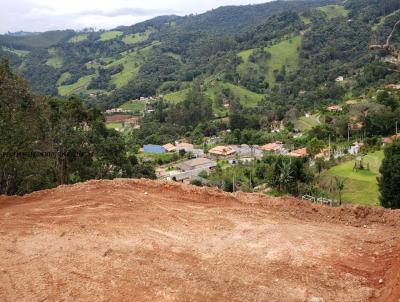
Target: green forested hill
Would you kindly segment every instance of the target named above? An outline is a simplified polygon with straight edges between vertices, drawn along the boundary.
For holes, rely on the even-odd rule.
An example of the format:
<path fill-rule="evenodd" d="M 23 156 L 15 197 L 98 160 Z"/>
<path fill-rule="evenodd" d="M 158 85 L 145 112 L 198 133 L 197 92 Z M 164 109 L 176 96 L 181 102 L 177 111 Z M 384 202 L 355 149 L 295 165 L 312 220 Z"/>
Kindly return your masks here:
<path fill-rule="evenodd" d="M 333 102 L 346 94 L 357 95 L 372 87 L 399 80 L 391 65 L 383 62 L 385 54 L 368 50 L 368 44 L 372 41 L 383 42 L 396 21 L 400 19 L 400 2 L 396 0 L 303 0 L 299 1 L 276 1 L 259 5 L 222 7 L 203 14 L 182 17 L 174 16 L 162 16 L 131 26 L 123 26 L 110 31 L 92 32 L 57 31 L 19 36 L 6 35 L 0 36 L 0 55 L 7 55 L 14 69 L 25 77 L 33 90 L 48 94 L 64 96 L 80 95 L 91 104 L 90 94 L 97 93 L 97 103 L 105 107 L 116 106 L 136 97 L 164 94 L 169 102 L 177 102 L 185 98 L 185 93 L 193 80 L 199 78 L 213 103 L 213 110 L 223 115 L 226 101 L 237 102 L 246 107 L 267 107 L 271 105 L 284 108 L 290 106 L 307 107 L 319 102 Z M 400 34 L 397 30 L 393 38 L 393 43 L 400 42 Z M 341 84 L 334 81 L 340 75 L 346 80 Z"/>

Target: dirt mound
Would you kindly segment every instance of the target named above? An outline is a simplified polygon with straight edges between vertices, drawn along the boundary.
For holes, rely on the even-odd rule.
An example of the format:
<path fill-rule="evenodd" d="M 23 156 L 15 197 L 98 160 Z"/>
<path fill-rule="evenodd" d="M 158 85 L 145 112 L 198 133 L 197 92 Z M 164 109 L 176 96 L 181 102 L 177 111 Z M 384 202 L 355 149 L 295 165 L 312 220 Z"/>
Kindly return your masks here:
<path fill-rule="evenodd" d="M 374 208 L 347 206 L 340 208 L 323 207 L 291 198 L 272 198 L 257 194 L 227 194 L 214 189 L 143 180 L 115 180 L 111 181 L 95 181 L 38 192 L 22 197 L 0 197 L 0 301 L 105 301 L 355 301 L 398 301 L 400 278 L 400 212 Z"/>

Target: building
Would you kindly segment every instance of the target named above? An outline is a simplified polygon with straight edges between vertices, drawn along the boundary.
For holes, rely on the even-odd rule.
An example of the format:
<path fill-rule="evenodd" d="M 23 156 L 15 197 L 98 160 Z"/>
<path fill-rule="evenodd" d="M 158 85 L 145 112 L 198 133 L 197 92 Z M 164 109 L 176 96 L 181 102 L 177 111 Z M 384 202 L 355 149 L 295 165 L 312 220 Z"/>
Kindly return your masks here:
<path fill-rule="evenodd" d="M 334 105 L 327 107 L 327 110 L 330 112 L 340 112 L 344 109 L 341 106 L 337 105 Z"/>
<path fill-rule="evenodd" d="M 325 159 L 323 160 L 328 161 L 330 158 L 330 149 L 326 148 L 322 150 L 321 149 L 320 153 L 316 154 L 314 157 L 314 159 Z"/>
<path fill-rule="evenodd" d="M 197 159 L 192 159 L 181 163 L 177 165 L 177 169 L 184 172 L 193 171 L 199 170 L 199 172 L 206 170 L 209 170 L 216 167 L 217 163 L 216 162 L 206 158 L 195 158 Z"/>
<path fill-rule="evenodd" d="M 360 151 L 361 149 L 364 144 L 362 143 L 355 142 L 348 150 L 348 153 L 353 155 L 357 155 Z"/>
<path fill-rule="evenodd" d="M 205 153 L 204 154 L 204 150 L 200 149 L 194 149 L 190 152 L 192 153 L 192 157 L 195 158 L 204 157 Z"/>
<path fill-rule="evenodd" d="M 400 140 L 400 133 L 395 135 L 394 135 L 390 137 L 385 138 L 384 137 L 382 141 L 384 145 L 392 144 L 394 142 L 392 141 L 399 140 Z"/>
<path fill-rule="evenodd" d="M 297 158 L 303 157 L 307 157 L 308 155 L 307 149 L 305 148 L 300 148 L 302 149 L 298 149 L 293 151 L 289 153 L 289 156 L 294 157 L 299 157 Z"/>
<path fill-rule="evenodd" d="M 248 145 L 244 144 L 240 145 L 233 145 L 229 147 L 232 148 L 239 157 L 251 157 L 255 156 L 254 148 Z"/>
<path fill-rule="evenodd" d="M 344 77 L 343 76 L 339 76 L 334 80 L 337 82 L 343 82 L 344 81 Z"/>
<path fill-rule="evenodd" d="M 226 157 L 234 155 L 236 152 L 232 147 L 228 146 L 218 146 L 209 150 L 209 155 L 210 155 L 217 158 L 224 157 Z"/>
<path fill-rule="evenodd" d="M 276 143 L 271 143 L 261 146 L 261 150 L 268 153 L 280 154 L 283 150 L 283 144 L 280 142 L 274 142 Z"/>
<path fill-rule="evenodd" d="M 391 90 L 400 90 L 400 84 L 389 84 L 385 86 L 386 89 Z"/>
<path fill-rule="evenodd" d="M 173 144 L 169 143 L 167 144 L 166 144 L 162 146 L 166 151 L 167 152 L 175 152 L 176 150 L 176 148 Z"/>
<path fill-rule="evenodd" d="M 186 143 L 182 142 L 183 143 L 176 143 L 176 150 L 179 151 L 184 150 L 186 152 L 191 152 L 195 149 L 194 148 L 193 144 Z"/>
<path fill-rule="evenodd" d="M 150 153 L 161 154 L 166 153 L 166 150 L 162 147 L 164 146 L 156 145 L 148 144 L 150 145 L 144 145 L 143 148 L 143 152 L 146 153 Z"/>

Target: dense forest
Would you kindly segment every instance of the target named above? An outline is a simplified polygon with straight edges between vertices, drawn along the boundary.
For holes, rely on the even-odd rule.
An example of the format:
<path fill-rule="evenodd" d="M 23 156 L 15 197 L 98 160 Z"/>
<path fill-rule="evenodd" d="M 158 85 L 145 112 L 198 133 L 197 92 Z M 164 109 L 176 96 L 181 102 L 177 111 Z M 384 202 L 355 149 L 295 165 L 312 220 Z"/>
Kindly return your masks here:
<path fill-rule="evenodd" d="M 150 164 L 140 164 L 135 156 L 129 153 L 121 136 L 114 130 L 107 129 L 104 122 L 104 117 L 98 109 L 85 109 L 82 101 L 76 98 L 65 100 L 39 95 L 31 92 L 23 79 L 13 73 L 7 60 L 3 60 L 0 66 L 0 194 L 23 194 L 36 190 L 50 188 L 60 184 L 68 184 L 91 179 L 123 177 L 144 177 L 155 178 L 154 169 Z"/>

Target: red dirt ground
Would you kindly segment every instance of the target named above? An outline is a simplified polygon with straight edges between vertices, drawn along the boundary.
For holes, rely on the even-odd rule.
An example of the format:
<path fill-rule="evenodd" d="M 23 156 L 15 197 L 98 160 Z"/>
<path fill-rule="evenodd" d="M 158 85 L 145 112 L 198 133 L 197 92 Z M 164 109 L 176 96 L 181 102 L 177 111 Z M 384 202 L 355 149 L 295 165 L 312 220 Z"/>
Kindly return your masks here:
<path fill-rule="evenodd" d="M 255 194 L 227 194 L 213 189 L 142 180 L 116 180 L 112 181 L 95 181 L 38 192 L 22 197 L 0 197 L 0 301 L 386 301 L 400 301 L 400 212 L 374 208 L 347 206 L 339 208 L 330 208 L 301 202 L 292 198 L 273 198 Z"/>

